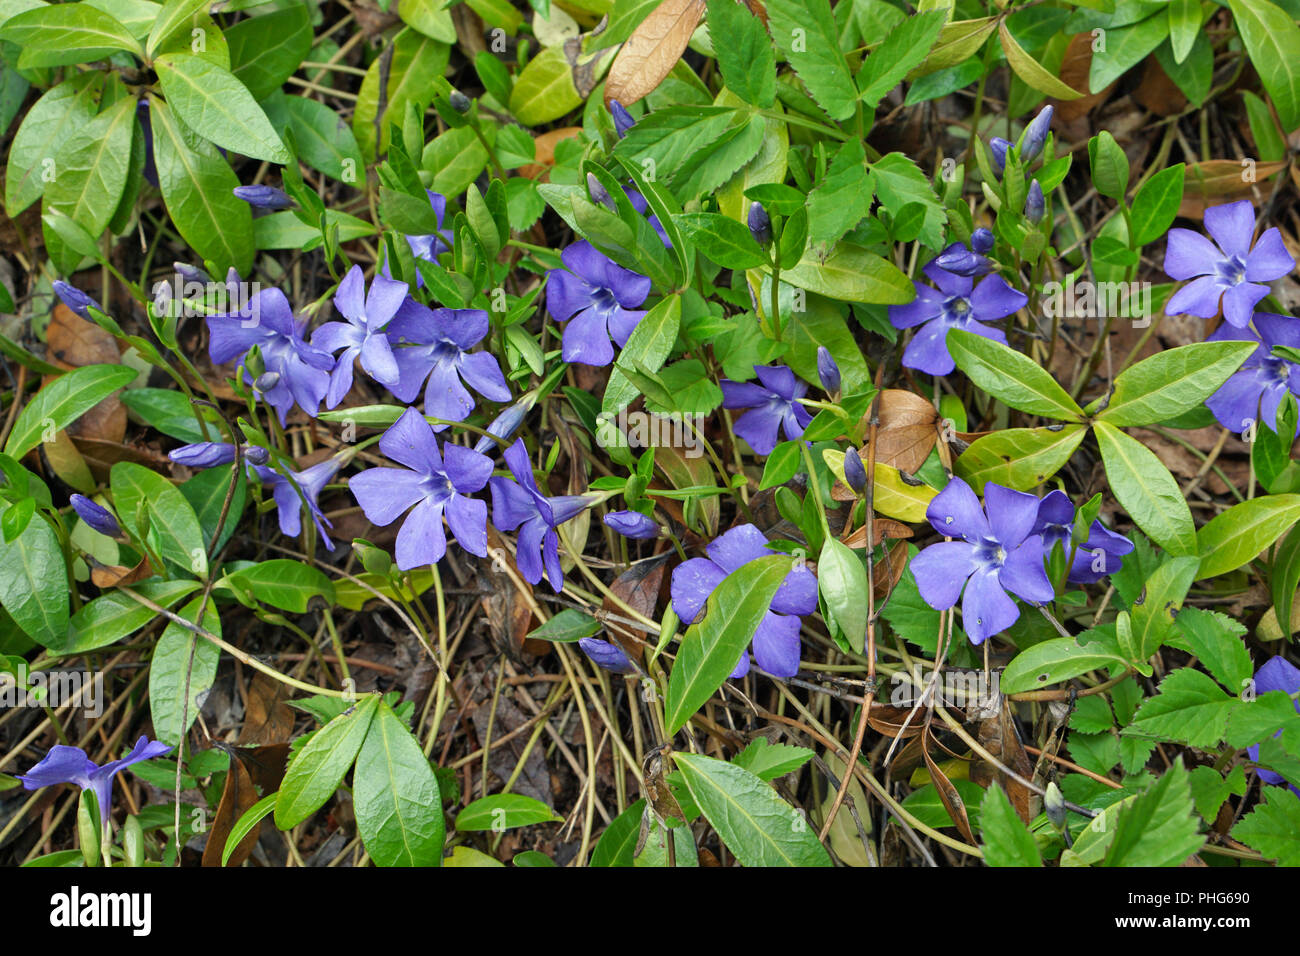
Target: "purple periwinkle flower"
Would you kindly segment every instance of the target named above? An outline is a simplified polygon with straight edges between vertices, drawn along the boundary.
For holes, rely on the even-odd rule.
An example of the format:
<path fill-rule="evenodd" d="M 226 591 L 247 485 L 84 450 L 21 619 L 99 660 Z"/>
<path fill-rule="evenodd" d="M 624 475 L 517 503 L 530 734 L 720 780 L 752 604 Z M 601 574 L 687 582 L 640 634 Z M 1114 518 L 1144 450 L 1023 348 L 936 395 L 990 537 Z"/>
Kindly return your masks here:
<path fill-rule="evenodd" d="M 1259 422 L 1275 432 L 1279 407 L 1289 391 L 1300 399 L 1300 365 L 1272 353 L 1272 348 L 1279 345 L 1300 348 L 1300 319 L 1257 311 L 1254 315 L 1253 327 L 1239 328 L 1224 324 L 1208 337 L 1210 341 L 1233 340 L 1258 342 L 1259 346 L 1243 364 L 1205 403 L 1221 424 L 1233 432 L 1244 433 L 1252 422 Z"/>
<path fill-rule="evenodd" d="M 622 104 L 617 100 L 611 100 L 609 108 L 617 135 L 621 138 L 625 137 L 628 131 L 634 126 L 636 121 Z"/>
<path fill-rule="evenodd" d="M 586 655 L 602 669 L 617 673 L 627 673 L 633 671 L 634 667 L 625 652 L 618 644 L 599 638 L 592 637 L 581 639 L 577 642 Z"/>
<path fill-rule="evenodd" d="M 842 383 L 841 374 L 838 366 L 830 352 L 825 346 L 819 346 L 817 352 L 817 365 L 819 378 L 823 388 L 829 395 L 835 396 L 839 394 Z"/>
<path fill-rule="evenodd" d="M 557 527 L 577 516 L 596 499 L 579 495 L 548 497 L 543 495 L 536 484 L 526 448 L 522 440 L 518 440 L 505 451 L 503 456 L 514 480 L 499 476 L 489 480 L 493 504 L 493 524 L 498 530 L 512 531 L 518 528 L 516 564 L 523 577 L 531 584 L 540 583 L 544 571 L 551 588 L 558 593 L 563 589 L 563 574 L 559 556 Z"/>
<path fill-rule="evenodd" d="M 1000 178 L 1004 171 L 1007 152 L 1014 144 L 1002 137 L 995 137 L 990 140 L 989 144 L 992 163 L 997 174 Z"/>
<path fill-rule="evenodd" d="M 117 520 L 112 513 L 89 498 L 78 493 L 72 493 L 70 497 L 70 503 L 74 511 L 85 524 L 101 534 L 114 538 L 121 536 L 122 532 Z"/>
<path fill-rule="evenodd" d="M 269 466 L 253 465 L 252 469 L 264 486 L 270 489 L 277 509 L 278 522 L 281 533 L 289 537 L 297 537 L 301 532 L 301 509 L 305 503 L 327 549 L 334 550 L 335 546 L 326 531 L 333 526 L 325 517 L 318 503 L 319 494 L 334 477 L 344 462 L 337 454 L 321 461 L 299 472 L 289 469 L 287 476 Z"/>
<path fill-rule="evenodd" d="M 921 326 L 904 351 L 902 365 L 933 375 L 947 375 L 955 369 L 955 363 L 945 345 L 949 329 L 958 328 L 1007 344 L 1005 333 L 1001 329 L 986 324 L 1013 314 L 1027 303 L 1027 296 L 996 275 L 986 276 L 976 287 L 971 277 L 955 275 L 930 262 L 923 270 L 937 288 L 916 283 L 917 298 L 909 304 L 888 307 L 890 320 L 896 328 L 903 329 Z"/>
<path fill-rule="evenodd" d="M 282 210 L 291 208 L 296 204 L 283 190 L 266 185 L 237 186 L 233 190 L 234 195 L 254 207 L 271 210 Z"/>
<path fill-rule="evenodd" d="M 1067 578 L 1069 582 L 1078 584 L 1093 583 L 1122 569 L 1122 557 L 1134 551 L 1134 544 L 1126 537 L 1110 530 L 1095 518 L 1089 529 L 1087 540 L 1076 545 Z M 1054 544 L 1060 543 L 1068 559 L 1071 555 L 1075 509 L 1067 494 L 1054 489 L 1041 499 L 1031 535 L 1042 535 L 1045 551 L 1050 551 Z"/>
<path fill-rule="evenodd" d="M 651 290 L 651 280 L 622 267 L 599 252 L 586 241 L 573 242 L 561 255 L 565 268 L 552 270 L 547 275 L 547 302 L 549 311 L 557 321 L 566 322 L 562 339 L 562 357 L 565 362 L 601 366 L 609 365 L 615 356 L 611 340 L 622 348 L 646 311 L 635 311 L 645 300 Z"/>
<path fill-rule="evenodd" d="M 593 173 L 588 173 L 586 178 L 588 193 L 593 203 L 603 206 L 611 210 L 616 210 L 616 205 L 610 193 Z"/>
<path fill-rule="evenodd" d="M 1264 663 L 1254 675 L 1254 687 L 1256 694 L 1261 695 L 1270 691 L 1279 690 L 1293 697 L 1300 692 L 1300 670 L 1280 656 L 1274 656 Z M 1289 781 L 1274 771 L 1260 767 L 1257 773 L 1263 782 L 1274 785 L 1288 785 L 1300 797 L 1300 780 Z M 1253 761 L 1259 760 L 1259 744 L 1254 744 L 1247 748 L 1248 757 Z M 1296 702 L 1296 709 L 1300 712 L 1300 701 Z M 1279 730 L 1274 736 L 1280 735 L 1283 730 Z"/>
<path fill-rule="evenodd" d="M 258 347 L 266 370 L 279 376 L 272 385 L 259 389 L 267 403 L 274 407 L 282 426 L 286 423 L 289 411 L 295 403 L 314 418 L 330 385 L 330 372 L 336 364 L 328 352 L 306 342 L 303 336 L 306 322 L 295 318 L 285 294 L 277 288 L 263 289 L 246 301 L 238 312 L 206 316 L 210 335 L 209 352 L 212 364 L 221 365 L 245 357 L 254 346 Z"/>
<path fill-rule="evenodd" d="M 313 332 L 312 345 L 332 354 L 342 350 L 333 369 L 325 401 L 328 408 L 336 407 L 351 389 L 353 378 L 353 363 L 359 356 L 362 367 L 373 379 L 391 390 L 397 385 L 400 375 L 387 329 L 409 294 L 409 285 L 381 275 L 374 276 L 367 294 L 361 267 L 355 264 L 340 283 L 333 300 L 335 307 L 347 321 L 325 323 Z"/>
<path fill-rule="evenodd" d="M 724 396 L 723 409 L 750 408 L 734 422 L 735 433 L 746 441 L 755 453 L 761 455 L 770 454 L 777 444 L 779 431 L 783 430 L 787 440 L 798 440 L 813 417 L 800 401 L 809 386 L 785 366 L 753 366 L 760 383 L 739 382 L 723 379 L 720 383 Z"/>
<path fill-rule="evenodd" d="M 377 526 L 389 525 L 407 510 L 412 509 L 398 533 L 395 553 L 398 569 L 407 570 L 437 563 L 445 555 L 447 545 L 443 517 L 463 549 L 481 557 L 487 556 L 487 505 L 482 501 L 468 496 L 484 488 L 493 469 L 490 458 L 462 446 L 447 442 L 440 453 L 434 431 L 416 408 L 408 408 L 380 440 L 379 447 L 386 456 L 404 468 L 375 467 L 351 477 L 349 487 L 368 519 Z"/>
<path fill-rule="evenodd" d="M 1270 292 L 1266 283 L 1285 276 L 1295 268 L 1296 262 L 1287 250 L 1276 226 L 1266 230 L 1252 246 L 1255 223 L 1254 209 L 1248 200 L 1206 208 L 1203 222 L 1213 241 L 1188 229 L 1176 228 L 1169 230 L 1164 266 L 1166 273 L 1176 280 L 1193 280 L 1173 294 L 1165 308 L 1167 315 L 1188 313 L 1203 318 L 1212 318 L 1219 312 L 1221 298 L 1224 319 L 1236 328 L 1248 327 L 1255 306 Z"/>
<path fill-rule="evenodd" d="M 972 232 L 970 242 L 970 247 L 976 254 L 985 255 L 993 250 L 995 243 L 995 237 L 991 230 L 985 227 L 979 227 Z"/>
<path fill-rule="evenodd" d="M 236 446 L 225 442 L 200 442 L 181 446 L 169 453 L 168 457 L 173 462 L 192 468 L 208 468 L 231 463 L 236 458 Z"/>
<path fill-rule="evenodd" d="M 706 546 L 707 557 L 692 558 L 677 566 L 672 573 L 670 589 L 673 608 L 685 627 L 694 623 L 704 610 L 709 597 L 727 575 L 751 561 L 775 553 L 760 530 L 752 524 L 743 524 L 731 529 Z M 761 669 L 778 678 L 791 678 L 798 672 L 800 660 L 800 618 L 817 610 L 817 579 L 805 565 L 799 563 L 784 579 L 752 640 L 752 656 Z M 744 676 L 750 667 L 750 651 L 742 651 L 740 660 L 730 676 L 736 678 Z"/>
<path fill-rule="evenodd" d="M 847 484 L 856 494 L 861 495 L 866 488 L 868 477 L 859 452 L 856 447 L 850 446 L 845 453 L 844 462 L 844 471 Z"/>
<path fill-rule="evenodd" d="M 1032 534 L 1039 510 L 1039 498 L 989 482 L 985 486 L 985 510 L 968 484 L 955 476 L 927 507 L 927 517 L 933 527 L 944 536 L 958 539 L 929 545 L 912 560 L 911 566 L 922 598 L 936 610 L 952 608 L 965 588 L 962 606 L 963 625 L 971 641 L 977 645 L 1010 626 L 1019 618 L 1019 610 L 1007 591 L 1036 604 L 1053 600 L 1055 591 L 1044 570 L 1045 547 L 1041 535 Z"/>
<path fill-rule="evenodd" d="M 63 303 L 67 307 L 81 318 L 89 320 L 88 308 L 92 307 L 101 312 L 105 312 L 101 304 L 96 300 L 78 288 L 62 280 L 55 280 L 52 284 L 53 290 Z"/>
<path fill-rule="evenodd" d="M 1019 154 L 1022 161 L 1027 164 L 1039 155 L 1045 144 L 1050 128 L 1054 112 L 1054 106 L 1048 105 L 1042 109 L 1026 127 L 1023 136 Z"/>
<path fill-rule="evenodd" d="M 1029 183 L 1024 209 L 1024 214 L 1030 223 L 1036 224 L 1041 221 L 1045 213 L 1045 197 L 1040 184 L 1036 179 Z"/>
<path fill-rule="evenodd" d="M 955 275 L 970 277 L 987 274 L 995 267 L 988 257 L 958 242 L 953 242 L 932 260 L 937 267 Z"/>
<path fill-rule="evenodd" d="M 747 223 L 751 236 L 761 246 L 766 246 L 773 240 L 770 216 L 764 207 L 760 202 L 754 201 L 750 205 L 747 215 Z"/>
<path fill-rule="evenodd" d="M 448 421 L 463 421 L 476 406 L 465 384 L 492 401 L 507 402 L 512 397 L 496 358 L 488 351 L 472 352 L 468 351 L 487 336 L 491 325 L 488 314 L 481 310 L 430 309 L 409 299 L 387 330 L 391 340 L 401 346 L 394 351 L 399 376 L 389 389 L 403 402 L 412 402 L 424 385 L 424 413 Z M 434 430 L 439 431 L 447 426 L 439 425 Z"/>
<path fill-rule="evenodd" d="M 43 759 L 25 774 L 17 776 L 28 791 L 61 783 L 74 783 L 83 790 L 93 790 L 100 810 L 102 824 L 107 824 L 111 805 L 113 780 L 117 773 L 131 765 L 165 755 L 173 749 L 169 746 L 141 736 L 132 749 L 125 757 L 97 766 L 82 748 L 59 744 L 52 747 Z"/>
<path fill-rule="evenodd" d="M 623 536 L 634 539 L 652 539 L 658 537 L 660 533 L 660 529 L 657 523 L 650 517 L 635 511 L 624 510 L 607 513 L 603 520 L 606 525 Z"/>

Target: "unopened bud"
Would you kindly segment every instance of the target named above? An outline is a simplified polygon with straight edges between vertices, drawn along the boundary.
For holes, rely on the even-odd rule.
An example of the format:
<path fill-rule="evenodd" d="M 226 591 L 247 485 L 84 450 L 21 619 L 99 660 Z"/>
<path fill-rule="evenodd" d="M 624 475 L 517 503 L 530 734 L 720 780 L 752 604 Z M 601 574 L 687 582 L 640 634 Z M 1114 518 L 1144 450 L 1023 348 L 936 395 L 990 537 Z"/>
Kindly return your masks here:
<path fill-rule="evenodd" d="M 819 346 L 817 353 L 817 367 L 820 380 L 825 391 L 832 396 L 838 395 L 841 388 L 841 374 L 837 364 L 828 349 L 824 346 Z"/>
<path fill-rule="evenodd" d="M 751 235 L 760 245 L 765 246 L 771 242 L 772 238 L 771 219 L 762 204 L 756 201 L 751 203 L 748 213 L 747 222 Z"/>
<path fill-rule="evenodd" d="M 857 494 L 861 495 L 865 490 L 867 483 L 867 474 L 859 453 L 857 449 L 851 446 L 845 453 L 844 464 L 844 471 L 846 480 L 851 489 Z"/>
<path fill-rule="evenodd" d="M 456 89 L 449 95 L 449 102 L 452 108 L 457 112 L 461 114 L 467 114 L 471 107 L 471 101 L 466 95 Z"/>
<path fill-rule="evenodd" d="M 1027 193 L 1024 210 L 1024 214 L 1030 222 L 1036 224 L 1043 218 L 1045 211 L 1045 198 L 1040 185 L 1036 179 L 1030 183 Z"/>

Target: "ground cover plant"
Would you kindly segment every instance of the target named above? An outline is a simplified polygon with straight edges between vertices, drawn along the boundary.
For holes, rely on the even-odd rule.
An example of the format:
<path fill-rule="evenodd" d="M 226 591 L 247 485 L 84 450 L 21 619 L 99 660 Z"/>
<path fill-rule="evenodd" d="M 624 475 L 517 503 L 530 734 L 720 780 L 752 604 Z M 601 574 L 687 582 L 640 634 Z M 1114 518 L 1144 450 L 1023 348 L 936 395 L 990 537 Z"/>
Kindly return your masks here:
<path fill-rule="evenodd" d="M 1300 284 L 1300 3 L 1295 0 L 924 0 L 385 0 L 0 0 L 0 133 L 5 147 L 0 294 L 0 861 L 23 866 L 1242 866 L 1300 864 L 1300 462 Z"/>

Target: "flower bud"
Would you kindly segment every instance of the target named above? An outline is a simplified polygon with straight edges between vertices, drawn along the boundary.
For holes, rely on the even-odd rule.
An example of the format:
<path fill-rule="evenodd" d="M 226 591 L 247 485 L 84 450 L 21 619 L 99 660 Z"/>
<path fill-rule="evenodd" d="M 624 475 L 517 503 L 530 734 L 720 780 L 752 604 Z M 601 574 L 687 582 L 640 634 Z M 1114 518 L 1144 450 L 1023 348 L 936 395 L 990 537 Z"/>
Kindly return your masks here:
<path fill-rule="evenodd" d="M 284 192 L 277 188 L 265 185 L 236 186 L 233 190 L 234 195 L 254 207 L 272 210 L 281 210 L 290 208 L 295 205 L 292 199 Z"/>
<path fill-rule="evenodd" d="M 772 233 L 770 217 L 761 203 L 754 201 L 750 206 L 747 219 L 748 227 L 753 238 L 762 246 L 768 245 L 772 240 Z"/>
<path fill-rule="evenodd" d="M 841 388 L 841 374 L 837 364 L 828 349 L 824 346 L 819 346 L 817 353 L 817 367 L 820 380 L 825 391 L 830 395 L 838 395 Z"/>
<path fill-rule="evenodd" d="M 934 258 L 935 265 L 947 272 L 962 276 L 982 275 L 992 270 L 992 264 L 986 257 L 975 252 L 958 242 L 954 242 Z"/>
<path fill-rule="evenodd" d="M 1014 145 L 1009 140 L 999 137 L 995 137 L 990 140 L 989 145 L 994 168 L 997 174 L 1000 178 L 1004 171 L 1007 152 Z"/>
<path fill-rule="evenodd" d="M 258 392 L 265 393 L 276 387 L 279 382 L 281 377 L 280 373 L 268 371 L 261 374 L 254 380 L 254 387 Z"/>
<path fill-rule="evenodd" d="M 468 113 L 472 105 L 470 99 L 464 94 L 457 90 L 453 90 L 449 97 L 449 102 L 452 108 L 457 112 L 461 114 Z"/>
<path fill-rule="evenodd" d="M 858 450 L 851 446 L 845 453 L 844 464 L 844 472 L 847 483 L 856 494 L 861 495 L 865 490 L 867 483 L 867 475 Z"/>
<path fill-rule="evenodd" d="M 634 539 L 651 539 L 659 536 L 660 528 L 653 519 L 635 511 L 625 510 L 607 513 L 603 520 L 606 525 L 626 537 Z"/>
<path fill-rule="evenodd" d="M 1036 224 L 1043 218 L 1045 211 L 1045 198 L 1040 185 L 1036 179 L 1030 183 L 1027 193 L 1024 210 L 1024 214 L 1030 222 Z"/>
<path fill-rule="evenodd" d="M 206 284 L 212 281 L 211 277 L 203 269 L 184 262 L 176 261 L 173 265 L 174 272 L 187 282 L 196 282 Z"/>
<path fill-rule="evenodd" d="M 230 463 L 235 460 L 236 453 L 234 444 L 221 442 L 201 442 L 182 446 L 169 453 L 169 459 L 176 463 L 192 468 L 209 468 Z"/>
<path fill-rule="evenodd" d="M 105 311 L 103 307 L 94 299 L 79 289 L 61 280 L 56 280 L 52 283 L 53 289 L 65 306 L 82 318 L 89 319 L 88 307 L 92 307 L 101 312 Z"/>
<path fill-rule="evenodd" d="M 111 512 L 81 494 L 74 493 L 70 497 L 70 502 L 73 509 L 83 522 L 94 530 L 109 537 L 120 537 L 122 533 L 120 526 Z"/>
<path fill-rule="evenodd" d="M 611 100 L 609 108 L 617 135 L 622 139 L 635 124 L 635 120 L 624 106 L 617 100 Z"/>
<path fill-rule="evenodd" d="M 1044 799 L 1044 811 L 1054 829 L 1060 830 L 1065 826 L 1067 814 L 1065 798 L 1054 780 L 1047 784 Z"/>
<path fill-rule="evenodd" d="M 975 252 L 979 254 L 986 254 L 994 248 L 995 240 L 993 233 L 987 228 L 981 227 L 976 229 L 972 233 L 970 243 L 970 248 Z"/>
<path fill-rule="evenodd" d="M 534 405 L 535 397 L 526 397 L 520 401 L 504 409 L 489 425 L 486 430 L 488 434 L 480 438 L 473 449 L 480 454 L 485 454 L 504 442 L 498 443 L 494 439 L 507 439 L 516 431 Z"/>
<path fill-rule="evenodd" d="M 1039 155 L 1043 148 L 1049 131 L 1054 112 L 1054 106 L 1048 105 L 1032 120 L 1025 130 L 1020 151 L 1020 156 L 1023 162 L 1027 164 Z"/>
<path fill-rule="evenodd" d="M 614 672 L 623 673 L 631 672 L 634 668 L 626 654 L 618 645 L 599 638 L 584 638 L 579 640 L 579 645 L 591 660 L 603 669 Z"/>
<path fill-rule="evenodd" d="M 259 446 L 246 446 L 244 453 L 245 459 L 251 464 L 257 466 L 266 465 L 270 459 L 270 454 L 268 450 Z"/>
<path fill-rule="evenodd" d="M 616 211 L 617 207 L 609 192 L 593 173 L 587 173 L 587 186 L 589 195 L 593 203 L 606 207 L 612 211 Z"/>

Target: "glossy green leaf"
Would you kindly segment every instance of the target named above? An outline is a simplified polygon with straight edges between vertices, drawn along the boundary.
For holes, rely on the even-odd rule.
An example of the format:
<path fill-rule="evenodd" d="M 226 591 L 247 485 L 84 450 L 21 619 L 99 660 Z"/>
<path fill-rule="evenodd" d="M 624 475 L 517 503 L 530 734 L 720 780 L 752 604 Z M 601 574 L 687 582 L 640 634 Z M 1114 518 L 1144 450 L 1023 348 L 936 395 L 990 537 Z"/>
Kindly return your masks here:
<path fill-rule="evenodd" d="M 169 106 L 190 129 L 221 147 L 251 157 L 281 164 L 289 162 L 289 154 L 252 94 L 234 74 L 207 60 L 191 54 L 168 53 L 159 56 L 154 65 Z"/>
<path fill-rule="evenodd" d="M 312 598 L 321 597 L 331 606 L 334 602 L 334 587 L 329 578 L 317 568 L 292 559 L 269 559 L 231 573 L 227 576 L 235 586 L 249 590 L 259 600 L 278 608 L 296 613 L 305 613 Z"/>
<path fill-rule="evenodd" d="M 559 816 L 542 802 L 528 796 L 507 793 L 491 795 L 475 800 L 458 813 L 455 820 L 455 828 L 460 832 L 490 831 L 499 833 L 507 829 L 544 823 L 562 822 L 563 818 Z"/>
<path fill-rule="evenodd" d="M 4 453 L 18 459 L 44 441 L 52 441 L 56 433 L 64 429 L 105 398 L 135 379 L 137 370 L 119 365 L 91 365 L 74 369 L 61 375 L 38 393 L 23 409 L 16 420 L 4 448 Z"/>
<path fill-rule="evenodd" d="M 1069 421 L 1081 421 L 1084 413 L 1060 384 L 1047 372 L 1027 357 L 1003 344 L 961 329 L 952 329 L 947 333 L 946 343 L 955 362 L 979 387 L 1008 406 L 1033 414 Z"/>
<path fill-rule="evenodd" d="M 1249 562 L 1300 521 L 1300 494 L 1284 494 L 1252 499 L 1237 504 L 1213 518 L 1198 531 L 1196 537 L 1201 561 L 1199 577 L 1208 578 L 1233 571 Z"/>
<path fill-rule="evenodd" d="M 176 747 L 198 715 L 201 703 L 216 677 L 220 658 L 220 648 L 205 638 L 197 635 L 173 621 L 169 622 L 158 641 L 149 667 L 149 695 L 151 714 L 156 739 Z M 221 620 L 213 601 L 208 598 L 200 626 L 217 636 L 221 636 Z M 180 617 L 196 623 L 200 605 L 205 600 L 199 596 L 178 612 Z M 184 706 L 185 720 L 182 726 L 182 703 L 186 698 L 185 688 L 189 687 L 188 704 Z"/>
<path fill-rule="evenodd" d="M 435 774 L 419 743 L 386 702 L 379 702 L 356 758 L 353 797 L 358 829 L 368 854 L 380 866 L 440 866 L 445 833 L 440 791 Z"/>
<path fill-rule="evenodd" d="M 352 708 L 336 717 L 315 733 L 290 761 L 277 798 L 275 813 L 275 825 L 283 830 L 296 826 L 322 806 L 335 792 L 360 752 L 379 707 L 379 695 L 367 695 Z"/>
<path fill-rule="evenodd" d="M 0 536 L 0 604 L 17 625 L 29 636 L 42 645 L 49 646 L 63 638 L 67 631 L 69 619 L 67 567 L 59 540 L 49 521 L 41 514 L 31 518 L 20 535 L 8 543 Z M 11 504 L 7 510 L 19 507 Z"/>
<path fill-rule="evenodd" d="M 113 465 L 110 475 L 113 498 L 122 527 L 133 533 L 137 540 L 146 539 L 162 558 L 173 562 L 187 574 L 205 578 L 208 570 L 205 541 L 195 512 L 180 490 L 163 476 L 139 464 L 124 461 Z M 145 517 L 148 526 L 146 535 L 137 523 L 137 514 Z"/>
<path fill-rule="evenodd" d="M 1198 553 L 1197 535 L 1190 510 L 1178 484 L 1152 451 L 1107 422 L 1099 421 L 1094 428 L 1111 488 L 1116 498 L 1143 531 L 1172 554 L 1182 555 Z"/>
<path fill-rule="evenodd" d="M 1029 491 L 1043 484 L 1065 465 L 1088 432 L 1084 425 L 1071 424 L 1060 427 L 1044 427 L 1000 430 L 977 439 L 956 459 L 953 471 L 980 494 L 988 481 L 1019 491 Z"/>
<path fill-rule="evenodd" d="M 1223 385 L 1257 347 L 1254 342 L 1223 341 L 1195 343 L 1161 351 L 1126 370 L 1116 377 L 1109 403 L 1098 416 L 1100 420 L 1119 426 L 1147 425 L 1172 419 L 1200 405 Z"/>
<path fill-rule="evenodd" d="M 1041 855 L 1033 836 L 1017 814 L 999 783 L 994 781 L 986 789 L 980 811 L 980 822 L 985 864 L 991 867 L 1042 867 Z"/>

